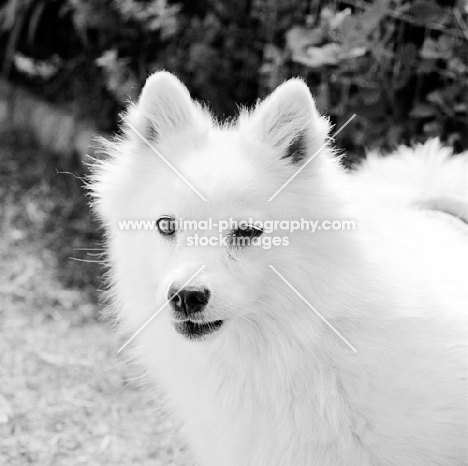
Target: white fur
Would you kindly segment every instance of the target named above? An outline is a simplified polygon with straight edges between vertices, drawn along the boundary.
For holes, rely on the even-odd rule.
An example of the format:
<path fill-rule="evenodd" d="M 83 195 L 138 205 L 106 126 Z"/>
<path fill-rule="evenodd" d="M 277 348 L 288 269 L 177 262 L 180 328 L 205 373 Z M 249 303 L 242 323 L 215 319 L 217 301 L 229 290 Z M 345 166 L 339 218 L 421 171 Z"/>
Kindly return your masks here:
<path fill-rule="evenodd" d="M 208 113 L 190 99 L 187 90 L 172 74 L 161 72 L 150 77 L 138 104 L 131 108 L 127 117 L 207 199 L 204 203 L 127 125 L 124 137 L 111 145 L 109 158 L 97 165 L 92 187 L 96 209 L 107 231 L 115 310 L 131 336 L 165 301 L 168 287 L 174 280 L 185 281 L 204 263 L 206 267 L 193 281 L 212 290 L 206 313 L 212 319 L 226 320 L 221 329 L 203 341 L 189 341 L 174 331 L 169 306 L 136 338 L 136 350 L 150 373 L 162 387 L 200 466 L 451 466 L 467 464 L 467 359 L 468 227 L 459 220 L 435 214 L 417 204 L 425 199 L 452 195 L 467 202 L 467 156 L 453 157 L 435 141 L 416 149 L 400 149 L 398 156 L 383 158 L 374 155 L 355 173 L 346 175 L 327 146 L 271 203 L 267 200 L 300 167 L 281 157 L 300 131 L 306 131 L 309 155 L 326 142 L 328 123 L 317 112 L 307 87 L 299 80 L 288 81 L 250 113 L 242 114 L 238 122 L 225 128 L 214 123 Z M 121 231 L 116 226 L 119 219 L 154 219 L 168 214 L 189 219 L 334 219 L 356 220 L 356 231 L 297 232 L 290 235 L 290 246 L 267 249 L 256 247 L 228 251 L 224 248 L 188 247 L 184 241 L 189 232 L 181 232 L 172 246 L 155 231 Z M 355 354 L 268 267 L 271 263 L 358 350 Z"/>

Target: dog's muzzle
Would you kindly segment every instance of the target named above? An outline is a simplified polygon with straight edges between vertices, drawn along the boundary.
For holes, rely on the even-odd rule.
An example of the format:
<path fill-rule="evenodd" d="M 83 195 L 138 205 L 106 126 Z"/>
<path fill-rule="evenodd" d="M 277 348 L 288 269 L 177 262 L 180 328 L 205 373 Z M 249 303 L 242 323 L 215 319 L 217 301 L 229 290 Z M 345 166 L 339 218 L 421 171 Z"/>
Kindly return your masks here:
<path fill-rule="evenodd" d="M 204 320 L 203 310 L 208 303 L 210 298 L 210 292 L 207 288 L 189 287 L 179 289 L 173 284 L 169 289 L 168 296 L 175 321 L 174 325 L 176 332 L 191 340 L 203 340 L 206 335 L 213 333 L 219 329 L 223 325 L 223 320 L 209 321 Z"/>
<path fill-rule="evenodd" d="M 176 286 L 172 285 L 169 289 L 167 297 L 170 301 L 174 316 L 178 320 L 184 320 L 188 319 L 195 314 L 200 312 L 204 309 L 210 298 L 210 292 L 207 288 L 189 287 L 178 290 Z"/>

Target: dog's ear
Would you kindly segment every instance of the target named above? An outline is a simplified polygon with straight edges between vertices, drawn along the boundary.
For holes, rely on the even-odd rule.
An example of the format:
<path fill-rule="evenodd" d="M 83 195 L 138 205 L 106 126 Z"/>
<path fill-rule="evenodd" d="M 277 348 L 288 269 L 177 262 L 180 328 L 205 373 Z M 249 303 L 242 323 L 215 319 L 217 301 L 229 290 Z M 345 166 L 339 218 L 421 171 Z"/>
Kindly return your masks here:
<path fill-rule="evenodd" d="M 301 79 L 290 79 L 276 89 L 273 93 L 257 106 L 253 112 L 245 118 L 241 119 L 240 125 L 254 137 L 260 139 L 261 142 L 277 149 L 282 158 L 286 158 L 293 163 L 299 163 L 308 156 L 312 155 L 324 145 L 327 139 L 329 128 L 328 120 L 320 115 L 317 110 L 314 101 L 306 84 Z"/>
<path fill-rule="evenodd" d="M 181 131 L 187 132 L 194 130 L 199 132 L 208 128 L 211 123 L 211 118 L 201 107 L 198 103 L 192 100 L 186 87 L 172 73 L 162 71 L 155 73 L 148 78 L 142 91 L 137 105 L 130 110 L 128 119 L 147 139 L 157 142 L 163 137 Z"/>

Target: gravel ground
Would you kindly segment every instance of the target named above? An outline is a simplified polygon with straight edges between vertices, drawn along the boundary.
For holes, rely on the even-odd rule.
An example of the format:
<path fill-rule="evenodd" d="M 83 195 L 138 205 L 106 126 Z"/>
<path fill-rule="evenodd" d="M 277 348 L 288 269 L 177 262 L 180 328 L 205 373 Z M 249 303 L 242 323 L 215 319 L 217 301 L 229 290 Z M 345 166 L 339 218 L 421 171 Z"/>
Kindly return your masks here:
<path fill-rule="evenodd" d="M 170 420 L 157 403 L 157 397 L 144 387 L 141 370 L 125 363 L 116 352 L 119 344 L 108 322 L 99 320 L 99 307 L 96 290 L 99 268 L 97 264 L 71 261 L 68 257 L 89 258 L 86 251 L 76 251 L 77 247 L 95 248 L 98 236 L 90 221 L 78 180 L 71 176 L 56 174 L 57 159 L 40 153 L 31 142 L 17 138 L 0 136 L 0 301 L 0 465 L 16 466 L 137 465 L 188 465 L 185 454 Z"/>

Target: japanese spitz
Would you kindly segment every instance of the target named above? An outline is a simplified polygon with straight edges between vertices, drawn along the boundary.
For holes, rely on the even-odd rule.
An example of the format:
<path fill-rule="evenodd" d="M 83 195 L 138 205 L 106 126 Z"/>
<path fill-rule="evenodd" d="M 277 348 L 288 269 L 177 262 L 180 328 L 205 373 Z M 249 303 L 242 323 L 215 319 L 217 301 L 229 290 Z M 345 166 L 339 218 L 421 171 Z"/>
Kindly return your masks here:
<path fill-rule="evenodd" d="M 95 208 L 107 232 L 112 306 L 128 337 L 141 330 L 130 344 L 162 389 L 200 466 L 456 466 L 467 464 L 468 408 L 467 404 L 468 230 L 468 156 L 454 156 L 436 140 L 414 148 L 400 148 L 396 154 L 385 158 L 371 154 L 355 173 L 346 173 L 330 146 L 328 120 L 319 114 L 307 86 L 299 79 L 288 80 L 251 111 L 242 111 L 237 121 L 224 125 L 216 123 L 206 108 L 192 100 L 184 85 L 168 72 L 158 72 L 148 79 L 137 104 L 131 105 L 124 117 L 121 136 L 107 146 L 108 158 L 96 163 L 91 187 Z M 287 230 L 283 226 L 306 219 L 318 221 L 319 228 Z M 121 228 L 128 221 L 153 221 L 154 228 Z M 219 244 L 198 241 L 193 238 L 219 237 Z M 229 219 L 229 228 L 219 233 L 216 225 Z M 186 228 L 179 219 L 192 220 L 192 229 Z M 337 227 L 352 220 L 355 229 Z M 238 243 L 239 238 L 258 241 Z"/>

